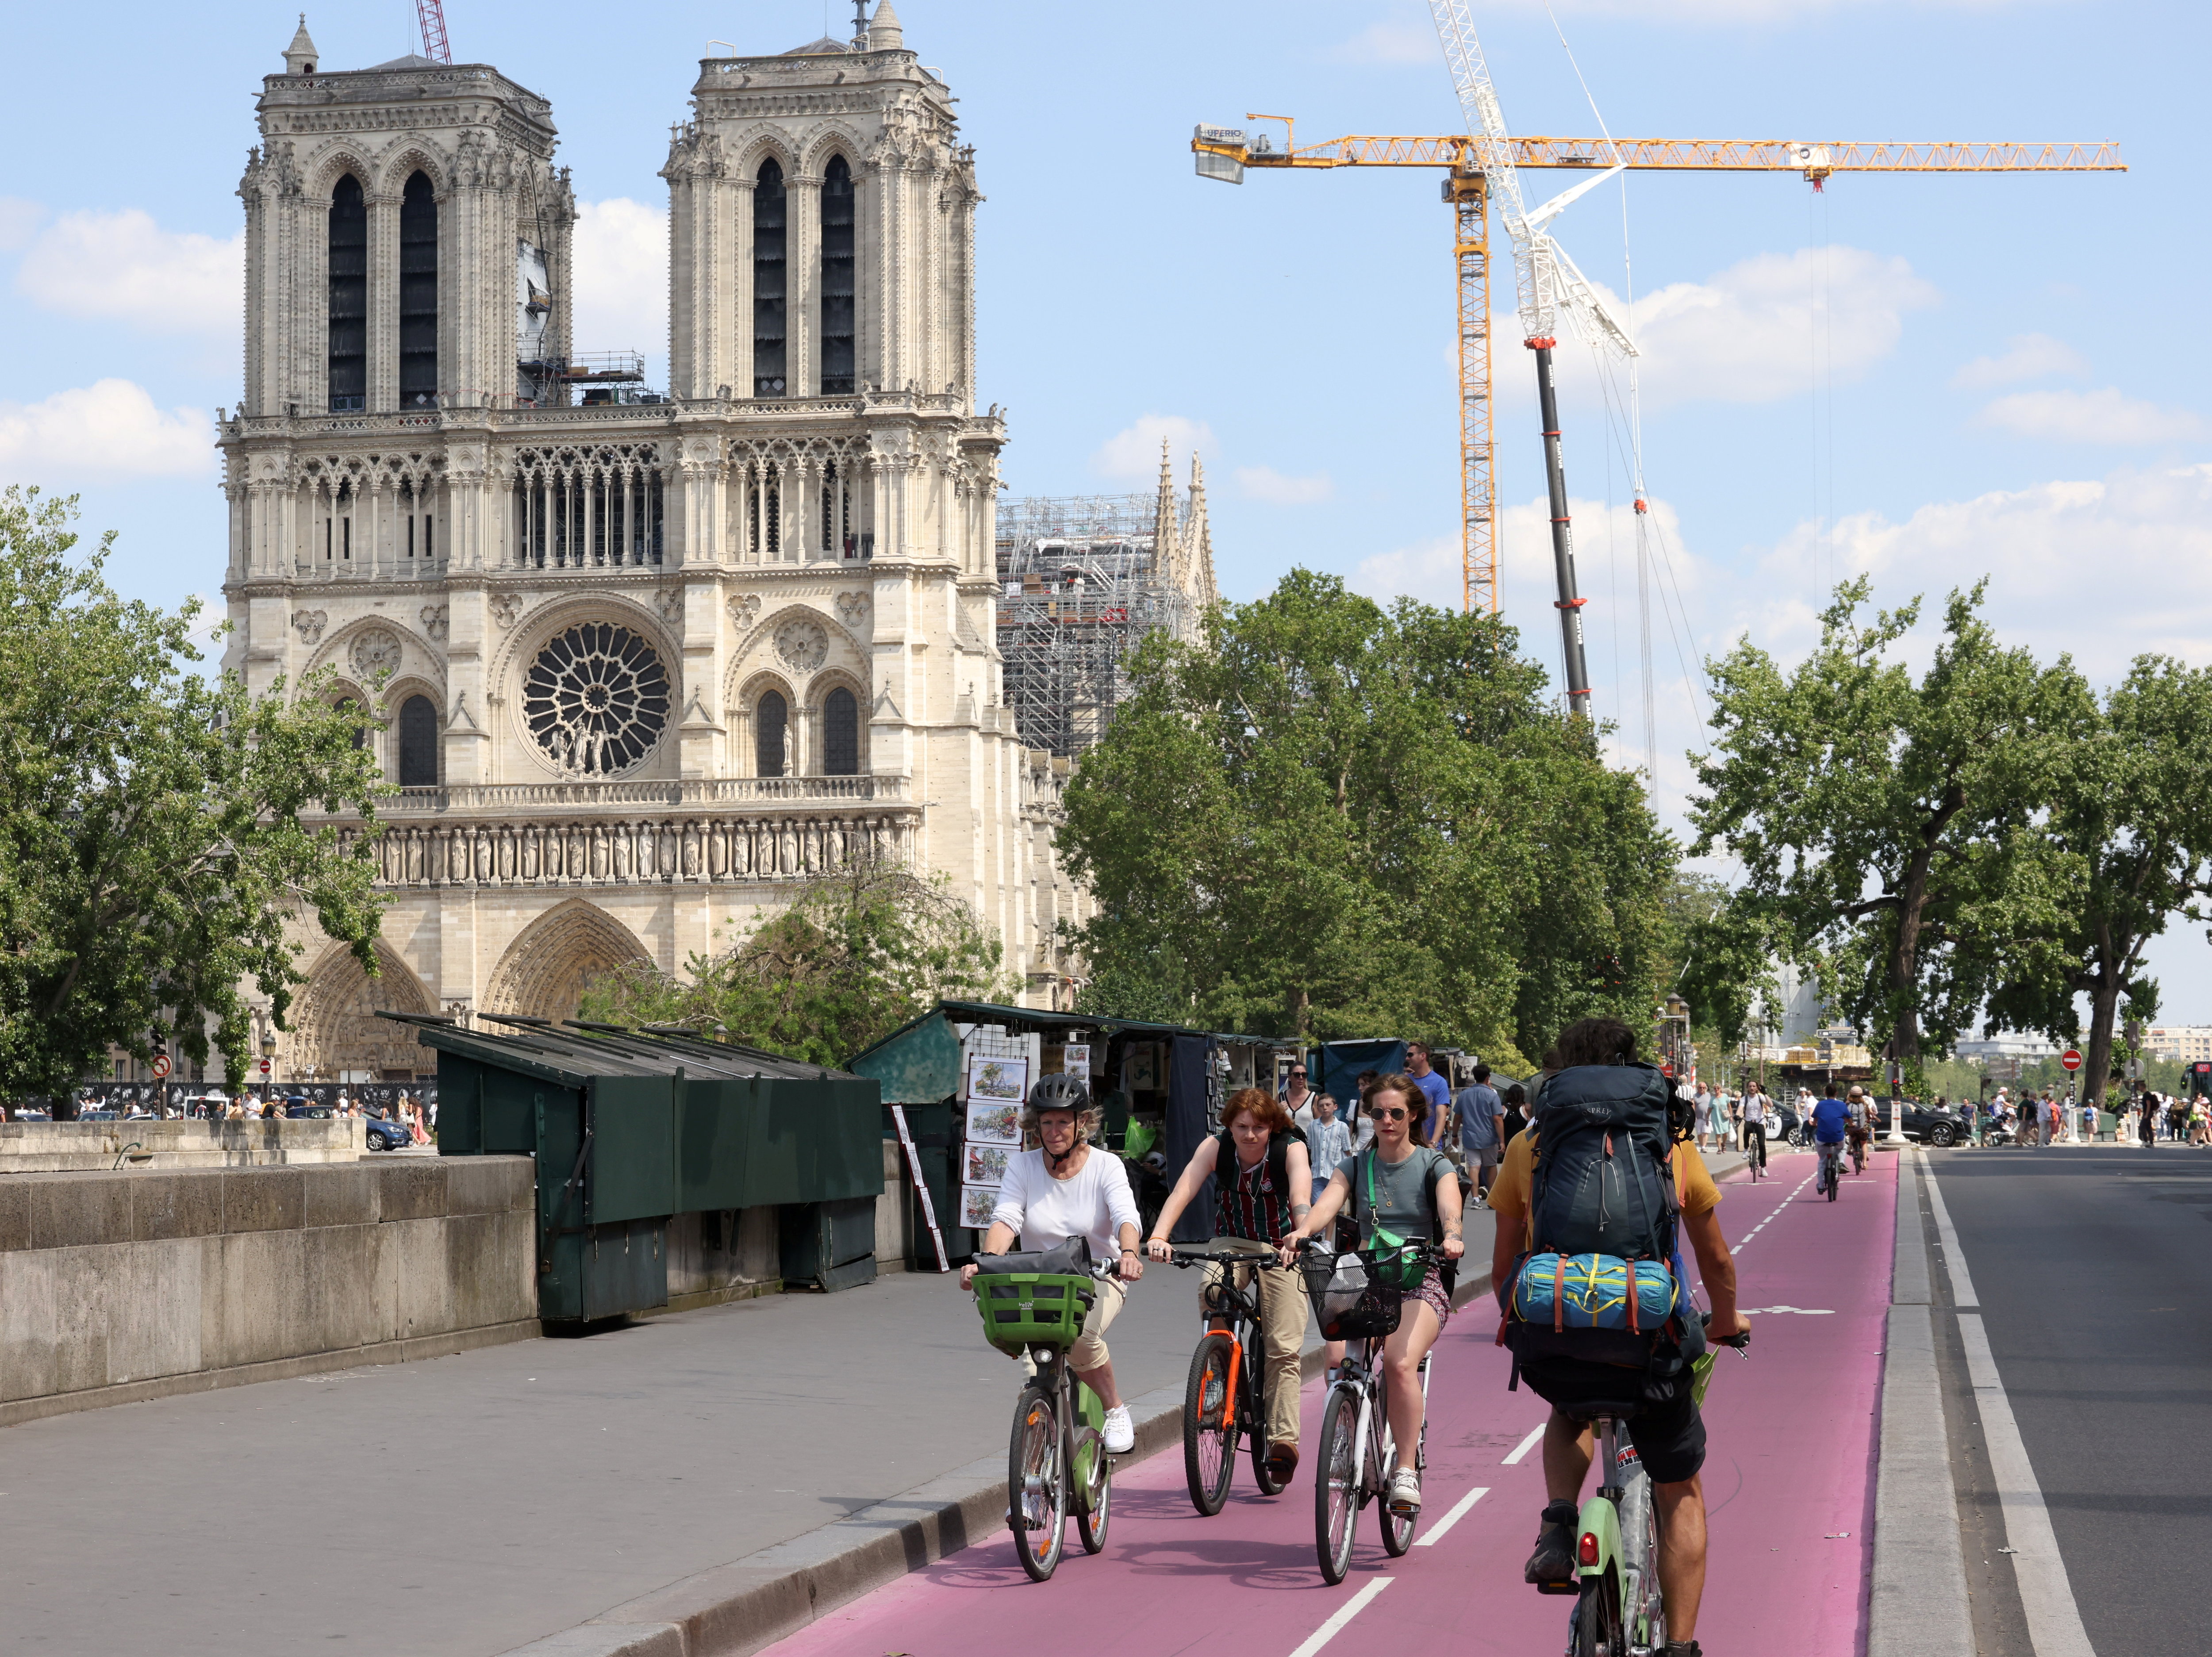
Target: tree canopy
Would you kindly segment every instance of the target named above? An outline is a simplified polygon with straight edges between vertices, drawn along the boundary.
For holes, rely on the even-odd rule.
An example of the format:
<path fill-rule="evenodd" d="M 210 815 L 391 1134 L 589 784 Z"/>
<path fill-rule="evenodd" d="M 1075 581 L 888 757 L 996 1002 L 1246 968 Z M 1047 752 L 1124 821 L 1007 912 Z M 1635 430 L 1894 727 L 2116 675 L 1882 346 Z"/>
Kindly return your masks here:
<path fill-rule="evenodd" d="M 75 502 L 14 487 L 0 493 L 0 1096 L 52 1096 L 64 1110 L 79 1078 L 103 1069 L 111 1044 L 145 1059 L 173 1037 L 196 1064 L 218 1048 L 233 1077 L 246 1074 L 251 1033 L 242 986 L 250 980 L 281 1017 L 304 975 L 283 933 L 287 916 L 305 907 L 373 974 L 380 913 L 366 836 L 349 851 L 331 827 L 303 824 L 302 812 L 355 810 L 373 835 L 380 778 L 357 711 L 336 707 L 320 680 L 251 696 L 236 676 L 202 677 L 191 634 L 197 604 L 172 613 L 118 598 L 101 576 L 112 535 L 88 555 L 76 555 Z"/>
<path fill-rule="evenodd" d="M 619 969 L 586 990 L 581 1017 L 613 1023 L 679 1024 L 814 1063 L 836 1066 L 945 998 L 1011 1000 L 1018 989 L 1001 971 L 1001 944 L 971 907 L 950 891 L 942 877 L 928 880 L 893 862 L 868 862 L 814 879 L 799 889 L 787 908 L 764 919 L 721 955 L 692 955 L 682 976 L 642 963 Z"/>
<path fill-rule="evenodd" d="M 1575 1017 L 1601 1011 L 1648 1019 L 1663 891 L 1676 851 L 1650 816 L 1638 778 L 1604 765 L 1596 730 L 1550 705 L 1542 668 L 1516 654 L 1517 634 L 1499 621 L 1401 599 L 1387 610 L 1328 575 L 1296 569 L 1259 601 L 1217 608 L 1196 646 L 1155 634 L 1130 659 L 1133 694 L 1071 780 L 1060 844 L 1075 875 L 1091 883 L 1098 908 L 1079 938 L 1099 988 L 1125 983 L 1214 1029 L 1323 1037 L 1399 1033 L 1460 1043 L 1515 1065 Z"/>

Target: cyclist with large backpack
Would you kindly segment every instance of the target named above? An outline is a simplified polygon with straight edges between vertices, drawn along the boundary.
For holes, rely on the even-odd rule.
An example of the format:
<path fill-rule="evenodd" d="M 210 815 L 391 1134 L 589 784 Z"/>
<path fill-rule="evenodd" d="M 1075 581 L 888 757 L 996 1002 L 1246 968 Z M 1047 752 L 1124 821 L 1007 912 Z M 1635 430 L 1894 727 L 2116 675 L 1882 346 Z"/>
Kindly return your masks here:
<path fill-rule="evenodd" d="M 1716 1217 L 1721 1194 L 1690 1138 L 1689 1108 L 1658 1069 L 1638 1059 L 1636 1035 L 1618 1019 L 1588 1018 L 1569 1027 L 1557 1044 L 1562 1066 L 1537 1093 L 1531 1127 L 1512 1141 L 1490 1201 L 1497 1219 L 1492 1275 L 1504 1320 L 1499 1340 L 1515 1353 L 1514 1377 L 1553 1405 L 1542 1445 L 1547 1502 L 1525 1579 L 1543 1587 L 1575 1579 L 1577 1502 L 1591 1458 L 1590 1420 L 1600 1415 L 1622 1419 L 1656 1495 L 1669 1657 L 1699 1657 L 1695 1632 L 1705 1571 L 1705 1514 L 1699 1475 L 1705 1453 L 1705 1429 L 1692 1393 L 1692 1365 L 1711 1339 L 1729 1340 L 1748 1330 L 1737 1308 L 1734 1262 Z M 1701 1325 L 1681 1259 L 1686 1235 L 1712 1305 L 1709 1328 Z"/>
<path fill-rule="evenodd" d="M 1397 1459 L 1387 1498 L 1390 1511 L 1402 1518 L 1419 1514 L 1421 1503 L 1419 1459 L 1425 1410 L 1420 1366 L 1452 1313 L 1449 1278 L 1464 1250 L 1462 1210 L 1457 1170 L 1443 1153 L 1429 1145 L 1431 1115 L 1427 1095 L 1412 1077 L 1401 1073 L 1381 1077 L 1368 1096 L 1374 1141 L 1340 1162 L 1321 1196 L 1285 1238 L 1281 1253 L 1285 1265 L 1295 1264 L 1297 1248 L 1308 1239 L 1327 1235 L 1347 1202 L 1364 1250 L 1401 1262 L 1422 1258 L 1407 1244 L 1430 1243 L 1443 1258 L 1443 1265 L 1423 1264 L 1413 1280 L 1399 1284 L 1405 1295 L 1400 1324 L 1385 1345 L 1383 1363 L 1387 1412 Z"/>
<path fill-rule="evenodd" d="M 1201 1142 L 1163 1205 L 1146 1247 L 1153 1261 L 1172 1259 L 1170 1234 L 1211 1175 L 1218 1181 L 1214 1234 L 1278 1247 L 1310 1210 L 1312 1183 L 1309 1148 L 1283 1103 L 1260 1088 L 1247 1088 L 1232 1096 L 1224 1108 L 1221 1132 Z M 1300 1363 L 1308 1306 L 1302 1282 L 1290 1272 L 1209 1264 L 1201 1289 L 1201 1307 L 1212 1308 L 1212 1290 L 1226 1270 L 1257 1277 L 1265 1361 L 1268 1476 L 1279 1488 L 1290 1481 L 1298 1461 Z"/>

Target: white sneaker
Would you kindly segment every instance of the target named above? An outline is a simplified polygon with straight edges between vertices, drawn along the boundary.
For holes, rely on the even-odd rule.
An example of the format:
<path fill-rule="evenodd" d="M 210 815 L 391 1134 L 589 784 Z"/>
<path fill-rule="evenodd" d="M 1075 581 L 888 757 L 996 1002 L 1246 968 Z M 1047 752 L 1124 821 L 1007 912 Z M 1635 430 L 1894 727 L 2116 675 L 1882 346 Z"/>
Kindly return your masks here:
<path fill-rule="evenodd" d="M 1418 1514 L 1421 1508 L 1421 1490 L 1419 1473 L 1412 1468 L 1399 1468 L 1394 1474 L 1389 1489 L 1388 1503 L 1391 1513 L 1401 1517 L 1409 1517 Z"/>
<path fill-rule="evenodd" d="M 1105 1411 L 1102 1431 L 1104 1447 L 1110 1454 L 1124 1454 L 1133 1450 L 1134 1442 L 1133 1425 L 1129 1410 L 1125 1406 L 1118 1406 Z"/>

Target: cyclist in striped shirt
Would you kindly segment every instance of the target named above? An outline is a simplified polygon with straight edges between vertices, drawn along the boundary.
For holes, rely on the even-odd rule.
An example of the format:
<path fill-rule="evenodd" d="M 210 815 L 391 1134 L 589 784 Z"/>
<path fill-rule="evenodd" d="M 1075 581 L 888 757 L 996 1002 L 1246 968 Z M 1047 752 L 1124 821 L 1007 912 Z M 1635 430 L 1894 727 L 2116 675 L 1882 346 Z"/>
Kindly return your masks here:
<path fill-rule="evenodd" d="M 1309 1150 L 1282 1104 L 1262 1089 L 1247 1088 L 1232 1096 L 1223 1109 L 1223 1132 L 1201 1142 L 1163 1205 L 1146 1246 L 1155 1261 L 1170 1259 L 1170 1235 L 1211 1175 L 1217 1178 L 1214 1236 L 1275 1247 L 1307 1216 L 1313 1185 Z M 1301 1278 L 1295 1272 L 1211 1265 L 1201 1289 L 1201 1308 L 1212 1305 L 1208 1295 L 1225 1268 L 1257 1276 L 1265 1360 L 1269 1470 L 1278 1483 L 1287 1482 L 1297 1465 L 1299 1358 L 1306 1326 L 1307 1302 Z"/>

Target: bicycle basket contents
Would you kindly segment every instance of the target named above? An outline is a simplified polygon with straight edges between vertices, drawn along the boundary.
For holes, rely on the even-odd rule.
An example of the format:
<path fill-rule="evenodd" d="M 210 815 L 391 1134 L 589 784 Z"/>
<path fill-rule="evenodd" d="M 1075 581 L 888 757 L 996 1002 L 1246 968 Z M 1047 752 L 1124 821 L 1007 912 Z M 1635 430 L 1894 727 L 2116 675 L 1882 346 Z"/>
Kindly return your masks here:
<path fill-rule="evenodd" d="M 974 1287 L 987 1338 L 994 1347 L 1017 1355 L 1031 1345 L 1069 1346 L 1078 1338 L 1097 1295 L 1087 1243 L 1075 1238 L 1049 1249 L 975 1257 L 979 1270 Z"/>
<path fill-rule="evenodd" d="M 1359 1253 L 1348 1253 L 1305 1259 L 1302 1270 L 1322 1338 L 1330 1341 L 1384 1337 L 1396 1331 L 1401 1316 L 1403 1291 L 1381 1280 L 1376 1263 Z"/>

